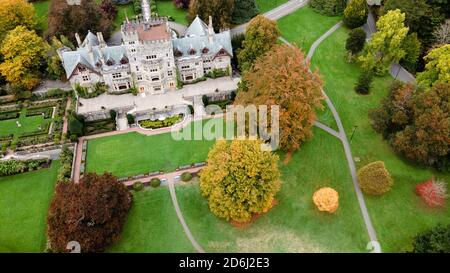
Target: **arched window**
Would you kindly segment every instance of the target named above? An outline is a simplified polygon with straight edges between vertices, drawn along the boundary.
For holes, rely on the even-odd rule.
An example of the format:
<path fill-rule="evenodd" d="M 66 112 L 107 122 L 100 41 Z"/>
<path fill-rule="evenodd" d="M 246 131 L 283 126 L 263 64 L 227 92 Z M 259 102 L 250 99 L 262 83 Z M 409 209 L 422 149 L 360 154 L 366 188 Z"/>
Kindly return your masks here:
<path fill-rule="evenodd" d="M 196 54 L 196 50 L 192 48 L 191 48 L 188 53 L 190 54 L 188 55 L 195 55 Z"/>
<path fill-rule="evenodd" d="M 204 54 L 207 54 L 209 51 L 210 50 L 206 47 L 205 46 L 202 50 L 203 55 Z"/>
<path fill-rule="evenodd" d="M 100 61 L 97 61 L 96 66 L 97 68 L 101 68 L 102 65 Z"/>
<path fill-rule="evenodd" d="M 124 56 L 120 61 L 120 62 L 122 65 L 126 64 L 130 63 L 129 62 L 128 58 Z"/>
<path fill-rule="evenodd" d="M 111 66 L 115 64 L 114 60 L 110 59 L 108 59 L 106 63 L 108 66 Z"/>

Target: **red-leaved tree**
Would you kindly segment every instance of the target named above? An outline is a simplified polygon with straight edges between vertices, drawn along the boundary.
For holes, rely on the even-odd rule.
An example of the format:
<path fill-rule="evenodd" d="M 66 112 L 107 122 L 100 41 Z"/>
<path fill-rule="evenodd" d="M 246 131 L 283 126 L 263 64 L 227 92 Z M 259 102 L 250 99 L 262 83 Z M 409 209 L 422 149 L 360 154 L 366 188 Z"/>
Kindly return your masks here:
<path fill-rule="evenodd" d="M 432 208 L 437 207 L 441 207 L 445 205 L 445 200 L 447 196 L 447 188 L 445 182 L 433 179 L 427 181 L 416 186 L 416 192 L 427 205 Z"/>

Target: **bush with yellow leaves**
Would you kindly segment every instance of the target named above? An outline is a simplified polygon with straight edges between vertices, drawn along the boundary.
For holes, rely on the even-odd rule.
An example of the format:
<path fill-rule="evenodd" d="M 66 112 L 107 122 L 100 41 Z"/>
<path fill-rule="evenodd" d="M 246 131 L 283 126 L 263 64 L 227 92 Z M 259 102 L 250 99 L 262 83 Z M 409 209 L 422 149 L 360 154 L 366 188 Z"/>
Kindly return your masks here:
<path fill-rule="evenodd" d="M 319 210 L 324 212 L 333 213 L 338 209 L 339 205 L 339 195 L 337 191 L 332 188 L 328 187 L 325 187 L 320 189 L 313 194 L 313 201 L 316 206 Z"/>

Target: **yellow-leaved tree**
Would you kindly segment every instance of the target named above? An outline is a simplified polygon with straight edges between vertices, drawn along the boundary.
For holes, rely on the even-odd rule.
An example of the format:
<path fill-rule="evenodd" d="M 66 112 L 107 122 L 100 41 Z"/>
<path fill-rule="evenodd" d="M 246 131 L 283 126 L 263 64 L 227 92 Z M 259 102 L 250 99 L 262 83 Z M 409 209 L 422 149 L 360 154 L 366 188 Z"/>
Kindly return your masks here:
<path fill-rule="evenodd" d="M 0 0 L 0 39 L 6 35 L 8 31 L 12 30 L 20 25 L 24 26 L 30 29 L 34 29 L 37 23 L 35 15 L 35 10 L 33 5 L 26 0 Z"/>
<path fill-rule="evenodd" d="M 29 30 L 24 26 L 19 26 L 12 30 L 11 30 L 5 38 L 1 46 L 0 51 L 4 58 L 4 62 L 0 64 L 0 72 L 10 84 L 21 87 L 25 89 L 30 90 L 36 86 L 39 82 L 39 69 L 49 46 L 42 38 L 38 36 L 34 30 Z"/>
<path fill-rule="evenodd" d="M 208 156 L 208 164 L 202 171 L 200 177 L 200 185 L 201 191 L 208 201 L 210 210 L 218 217 L 239 222 L 247 222 L 252 219 L 252 215 L 267 212 L 272 206 L 275 194 L 279 191 L 281 186 L 280 175 L 278 168 L 278 156 L 261 149 L 262 142 L 258 140 L 234 140 L 230 142 L 223 140 L 219 140 L 211 150 Z"/>

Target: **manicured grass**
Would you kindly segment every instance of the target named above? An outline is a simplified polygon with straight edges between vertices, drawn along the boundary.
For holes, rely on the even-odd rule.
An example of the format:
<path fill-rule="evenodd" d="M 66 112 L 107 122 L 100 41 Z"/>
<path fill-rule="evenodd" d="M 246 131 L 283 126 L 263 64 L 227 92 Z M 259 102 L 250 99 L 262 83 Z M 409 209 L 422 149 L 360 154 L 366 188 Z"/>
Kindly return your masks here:
<path fill-rule="evenodd" d="M 1 221 L 0 228 L 0 252 L 41 252 L 45 250 L 46 240 L 46 220 L 49 204 L 53 194 L 59 163 L 54 160 L 50 168 L 7 177 L 0 177 L 0 217 Z"/>
<path fill-rule="evenodd" d="M 131 2 L 130 4 L 122 5 L 116 5 L 117 11 L 118 9 L 117 15 L 113 23 L 116 30 L 120 30 L 120 28 L 123 23 L 126 19 L 126 17 L 127 15 L 130 20 L 134 18 L 136 14 L 135 14 L 134 10 L 133 5 Z"/>
<path fill-rule="evenodd" d="M 36 12 L 36 16 L 38 23 L 39 29 L 43 31 L 47 30 L 48 26 L 48 21 L 47 23 L 48 18 L 48 14 L 49 6 L 51 1 L 49 0 L 45 0 L 41 1 L 35 2 L 32 3 L 34 7 Z"/>
<path fill-rule="evenodd" d="M 129 133 L 127 134 L 95 139 L 88 142 L 87 167 L 87 171 L 101 173 L 105 171 L 111 172 L 118 177 L 130 176 L 157 171 L 173 171 L 178 167 L 194 163 L 205 161 L 209 149 L 213 144 L 214 140 L 187 140 L 175 141 L 170 133 L 151 136 L 145 136 L 138 133 Z M 202 121 L 191 123 L 184 131 L 196 132 L 200 132 L 201 128 L 196 128 L 192 124 L 202 125 Z M 220 119 L 211 120 L 215 125 L 224 122 Z M 194 134 L 192 134 L 192 139 L 194 138 Z"/>
<path fill-rule="evenodd" d="M 308 6 L 306 6 L 289 15 L 278 20 L 278 25 L 281 31 L 283 37 L 299 46 L 303 51 L 306 54 L 314 42 L 329 29 L 339 21 L 342 17 L 330 17 L 318 13 Z"/>
<path fill-rule="evenodd" d="M 264 13 L 277 7 L 287 2 L 289 0 L 256 0 L 256 2 L 259 8 L 260 12 L 260 13 Z"/>
<path fill-rule="evenodd" d="M 32 116 L 26 117 L 26 109 L 23 109 L 20 114 L 20 117 L 16 119 L 12 119 L 4 120 L 0 121 L 0 136 L 8 135 L 13 133 L 15 138 L 16 138 L 25 133 L 33 132 L 45 127 L 47 123 L 51 122 L 51 119 L 44 119 L 42 115 L 36 116 Z M 20 128 L 16 123 L 18 120 L 21 125 Z"/>
<path fill-rule="evenodd" d="M 436 172 L 435 170 L 423 168 L 407 162 L 393 152 L 388 143 L 372 129 L 368 115 L 369 109 L 378 107 L 382 98 L 387 96 L 389 86 L 393 79 L 389 76 L 376 79 L 370 95 L 362 96 L 355 93 L 353 89 L 361 69 L 358 65 L 345 63 L 345 41 L 348 35 L 346 28 L 341 28 L 321 44 L 317 50 L 312 60 L 313 64 L 319 68 L 325 82 L 325 90 L 337 108 L 348 136 L 356 129 L 351 145 L 354 157 L 361 159 L 357 164 L 358 168 L 372 161 L 381 160 L 385 162 L 388 169 L 395 180 L 393 190 L 382 197 L 365 197 L 372 220 L 383 249 L 387 252 L 395 252 L 407 250 L 411 244 L 411 240 L 417 233 L 432 227 L 439 223 L 450 224 L 450 207 L 432 210 L 426 208 L 414 193 L 415 185 L 433 176 L 442 178 L 450 183 L 450 174 Z"/>
<path fill-rule="evenodd" d="M 201 195 L 198 185 L 184 186 L 177 186 L 177 195 L 183 215 L 195 238 L 203 246 L 207 252 L 364 252 L 368 239 L 367 232 L 364 226 L 341 143 L 336 138 L 315 127 L 313 139 L 303 145 L 299 152 L 294 153 L 290 162 L 286 166 L 280 163 L 283 184 L 281 190 L 276 197 L 278 204 L 270 211 L 256 220 L 250 227 L 239 229 L 216 217 L 210 212 L 206 200 Z M 312 201 L 313 192 L 323 186 L 331 186 L 339 192 L 340 198 L 340 206 L 336 213 L 331 215 L 317 211 Z"/>
<path fill-rule="evenodd" d="M 173 253 L 186 252 L 196 252 L 184 233 L 183 229 L 177 218 L 176 213 L 172 204 L 169 191 L 167 187 L 162 188 L 145 190 L 134 194 L 134 199 L 132 208 L 121 236 L 121 240 L 111 247 L 107 252 L 167 252 Z"/>
<path fill-rule="evenodd" d="M 188 13 L 186 9 L 180 9 L 173 4 L 173 1 L 165 1 L 159 0 L 156 2 L 157 6 L 157 10 L 159 15 L 162 16 L 172 16 L 175 20 L 175 22 L 184 25 L 188 25 L 187 17 Z"/>

